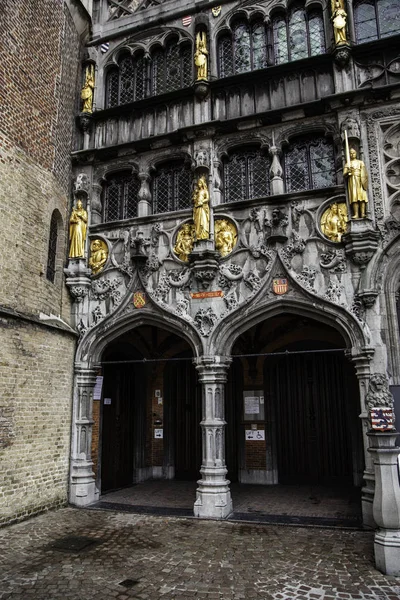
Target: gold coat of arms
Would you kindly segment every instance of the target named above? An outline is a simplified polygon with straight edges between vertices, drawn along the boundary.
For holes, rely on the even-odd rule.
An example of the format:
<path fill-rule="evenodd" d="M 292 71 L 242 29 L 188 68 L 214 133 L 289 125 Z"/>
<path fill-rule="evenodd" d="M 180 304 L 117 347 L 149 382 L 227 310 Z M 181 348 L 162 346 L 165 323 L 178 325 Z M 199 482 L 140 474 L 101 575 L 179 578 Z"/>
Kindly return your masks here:
<path fill-rule="evenodd" d="M 147 299 L 146 301 L 146 296 L 144 292 L 138 291 L 133 294 L 133 303 L 136 309 L 142 308 L 146 305 Z"/>
<path fill-rule="evenodd" d="M 276 278 L 274 279 L 273 280 L 273 292 L 278 295 L 282 295 L 286 293 L 288 290 L 288 280 L 285 278 Z"/>

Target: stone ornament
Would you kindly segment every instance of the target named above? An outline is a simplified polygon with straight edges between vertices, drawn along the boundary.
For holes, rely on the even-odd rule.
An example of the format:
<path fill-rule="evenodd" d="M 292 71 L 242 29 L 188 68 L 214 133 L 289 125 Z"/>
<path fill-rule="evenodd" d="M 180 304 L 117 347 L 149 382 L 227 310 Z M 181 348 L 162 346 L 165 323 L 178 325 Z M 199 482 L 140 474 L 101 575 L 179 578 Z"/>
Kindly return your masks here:
<path fill-rule="evenodd" d="M 346 203 L 333 203 L 323 212 L 321 219 L 321 231 L 327 238 L 334 242 L 338 243 L 342 241 L 342 236 L 347 230 L 347 225 L 348 217 Z"/>
<path fill-rule="evenodd" d="M 194 61 L 197 71 L 196 81 L 208 81 L 208 60 L 207 39 L 205 31 L 199 31 L 196 36 L 196 50 L 194 56 Z"/>
<path fill-rule="evenodd" d="M 96 239 L 91 241 L 90 248 L 91 253 L 89 260 L 89 266 L 92 270 L 92 273 L 95 275 L 102 271 L 107 261 L 108 255 L 108 247 L 106 243 L 100 239 Z"/>
<path fill-rule="evenodd" d="M 78 199 L 76 203 L 76 207 L 72 210 L 69 223 L 69 235 L 70 239 L 69 254 L 69 258 L 84 258 L 85 252 L 85 246 L 88 217 L 87 212 L 83 207 L 81 200 Z"/>
<path fill-rule="evenodd" d="M 226 219 L 215 220 L 215 244 L 216 250 L 220 253 L 223 258 L 232 252 L 237 242 L 238 236 L 237 229 L 234 224 Z"/>
<path fill-rule="evenodd" d="M 85 82 L 83 87 L 81 91 L 82 107 L 82 113 L 93 113 L 93 99 L 95 83 L 95 77 L 94 66 L 95 65 L 91 64 L 86 67 Z"/>
<path fill-rule="evenodd" d="M 372 375 L 369 382 L 369 388 L 365 400 L 367 408 L 370 412 L 372 408 L 381 407 L 394 408 L 394 402 L 393 397 L 389 389 L 389 384 L 387 375 L 384 373 L 377 373 Z"/>
<path fill-rule="evenodd" d="M 368 186 L 368 174 L 364 162 L 357 158 L 357 151 L 353 148 L 349 149 L 347 131 L 345 131 L 345 138 L 346 160 L 343 172 L 344 177 L 347 181 L 348 195 L 349 201 L 353 212 L 352 219 L 365 218 L 366 214 L 366 205 L 368 202 L 367 190 Z"/>
<path fill-rule="evenodd" d="M 194 243 L 194 225 L 188 223 L 184 223 L 180 228 L 178 232 L 175 244 L 173 250 L 179 259 L 185 262 L 188 262 L 190 253 L 192 252 Z"/>

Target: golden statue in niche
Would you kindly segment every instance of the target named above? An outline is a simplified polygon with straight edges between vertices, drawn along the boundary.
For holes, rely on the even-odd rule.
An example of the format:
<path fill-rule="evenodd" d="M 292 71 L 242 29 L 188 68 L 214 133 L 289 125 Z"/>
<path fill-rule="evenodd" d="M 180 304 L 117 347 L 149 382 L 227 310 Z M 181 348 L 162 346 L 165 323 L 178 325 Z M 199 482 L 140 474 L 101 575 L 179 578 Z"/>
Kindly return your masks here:
<path fill-rule="evenodd" d="M 96 239 L 91 242 L 90 248 L 91 252 L 89 260 L 89 266 L 92 270 L 93 274 L 98 274 L 103 268 L 107 260 L 108 256 L 108 249 L 107 245 L 102 239 Z"/>
<path fill-rule="evenodd" d="M 332 20 L 334 33 L 335 43 L 337 45 L 341 44 L 348 43 L 346 31 L 347 14 L 344 8 L 344 0 L 332 0 Z"/>
<path fill-rule="evenodd" d="M 94 66 L 95 65 L 91 64 L 86 67 L 85 83 L 81 91 L 81 98 L 83 102 L 82 108 L 82 112 L 91 113 L 93 112 L 93 99 L 95 83 Z"/>
<path fill-rule="evenodd" d="M 208 60 L 207 39 L 205 31 L 199 31 L 196 36 L 196 51 L 194 55 L 194 62 L 197 69 L 197 74 L 196 81 L 203 80 L 208 80 Z"/>
<path fill-rule="evenodd" d="M 72 210 L 69 223 L 69 235 L 70 239 L 69 258 L 84 258 L 85 252 L 85 245 L 88 217 L 87 212 L 83 207 L 81 200 L 78 199 L 76 205 Z"/>
<path fill-rule="evenodd" d="M 235 246 L 237 242 L 238 234 L 237 230 L 234 224 L 229 221 L 225 219 L 215 220 L 215 244 L 216 250 L 220 253 L 222 257 L 226 256 L 231 253 Z"/>
<path fill-rule="evenodd" d="M 347 134 L 345 130 L 346 158 L 346 163 L 343 170 L 343 174 L 346 180 L 347 178 L 348 197 L 353 213 L 352 218 L 357 219 L 366 217 L 366 205 L 368 202 L 367 190 L 368 186 L 368 174 L 364 162 L 358 159 L 356 150 L 353 148 L 349 149 Z"/>
<path fill-rule="evenodd" d="M 194 241 L 194 225 L 185 222 L 179 230 L 177 236 L 175 245 L 173 249 L 175 253 L 181 261 L 187 262 L 189 258 L 189 254 L 192 252 Z"/>
<path fill-rule="evenodd" d="M 209 197 L 209 193 L 205 175 L 201 175 L 195 185 L 193 196 L 193 202 L 194 206 L 193 213 L 193 217 L 195 233 L 195 240 L 200 240 L 209 239 L 210 227 L 210 216 Z"/>
<path fill-rule="evenodd" d="M 334 203 L 327 208 L 324 212 L 321 219 L 321 229 L 324 235 L 332 241 L 335 242 L 341 242 L 342 236 L 347 230 L 347 220 L 348 222 L 347 208 L 345 203 Z"/>

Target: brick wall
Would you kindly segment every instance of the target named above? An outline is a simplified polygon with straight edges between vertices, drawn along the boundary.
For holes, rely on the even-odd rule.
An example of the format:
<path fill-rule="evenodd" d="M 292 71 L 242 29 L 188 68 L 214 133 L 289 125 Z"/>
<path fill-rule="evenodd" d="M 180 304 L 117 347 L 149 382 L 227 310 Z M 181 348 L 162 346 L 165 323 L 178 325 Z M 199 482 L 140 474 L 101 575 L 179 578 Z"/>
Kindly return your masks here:
<path fill-rule="evenodd" d="M 0 320 L 0 459 L 1 463 L 0 478 L 0 524 L 22 518 L 48 508 L 65 504 L 67 500 L 71 415 L 71 391 L 73 371 L 74 339 L 71 335 L 16 319 L 2 316 Z"/>

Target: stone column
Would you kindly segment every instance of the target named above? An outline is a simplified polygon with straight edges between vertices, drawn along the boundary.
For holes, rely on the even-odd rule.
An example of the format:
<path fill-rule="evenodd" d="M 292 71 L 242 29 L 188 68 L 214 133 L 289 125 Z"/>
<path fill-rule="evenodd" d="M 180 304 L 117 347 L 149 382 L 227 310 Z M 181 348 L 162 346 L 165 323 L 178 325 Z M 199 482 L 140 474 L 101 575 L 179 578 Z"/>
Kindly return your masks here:
<path fill-rule="evenodd" d="M 359 384 L 361 412 L 359 416 L 362 424 L 362 432 L 364 452 L 365 466 L 363 477 L 364 481 L 364 485 L 362 489 L 362 496 L 361 500 L 362 506 L 363 524 L 371 527 L 375 527 L 372 504 L 374 496 L 374 480 L 375 482 L 374 467 L 372 457 L 368 451 L 369 444 L 367 435 L 370 426 L 369 421 L 369 417 L 365 401 L 368 389 L 368 385 L 370 376 L 370 362 L 375 351 L 369 349 L 359 355 L 351 357 L 352 362 L 354 363 Z"/>
<path fill-rule="evenodd" d="M 95 225 L 103 222 L 102 209 L 101 195 L 102 191 L 102 186 L 98 183 L 94 183 L 92 186 L 92 193 L 90 202 L 91 214 L 91 224 Z"/>
<path fill-rule="evenodd" d="M 93 463 L 91 459 L 91 451 L 92 429 L 93 421 L 92 417 L 93 401 L 93 392 L 96 379 L 97 369 L 81 366 L 77 366 L 75 370 L 76 375 L 75 380 L 72 434 L 71 459 L 70 498 L 70 503 L 79 506 L 85 506 L 94 502 L 98 499 L 99 493 L 95 485 L 95 475 L 93 471 Z"/>
<path fill-rule="evenodd" d="M 369 451 L 372 455 L 375 468 L 375 494 L 373 504 L 373 515 L 378 528 L 375 534 L 374 546 L 376 566 L 378 570 L 387 575 L 400 576 L 400 491 L 398 457 L 400 449 L 395 443 L 397 431 L 379 432 L 368 433 L 370 444 Z"/>
<path fill-rule="evenodd" d="M 202 386 L 202 465 L 200 470 L 202 477 L 198 482 L 197 496 L 194 506 L 194 513 L 196 517 L 223 519 L 228 517 L 232 511 L 232 501 L 229 486 L 230 482 L 226 479 L 227 469 L 225 463 L 225 427 L 226 423 L 224 419 L 225 405 L 225 385 L 231 358 L 223 356 L 206 356 L 194 360 L 199 376 L 199 380 Z"/>
<path fill-rule="evenodd" d="M 141 184 L 138 194 L 139 201 L 138 204 L 138 212 L 137 216 L 140 217 L 147 216 L 152 214 L 152 200 L 150 188 L 150 173 L 146 172 L 139 173 L 139 177 Z"/>
<path fill-rule="evenodd" d="M 279 156 L 280 152 L 278 148 L 274 144 L 270 149 L 271 162 L 270 173 L 270 179 L 271 195 L 283 194 L 284 192 L 283 170 L 281 165 Z"/>

